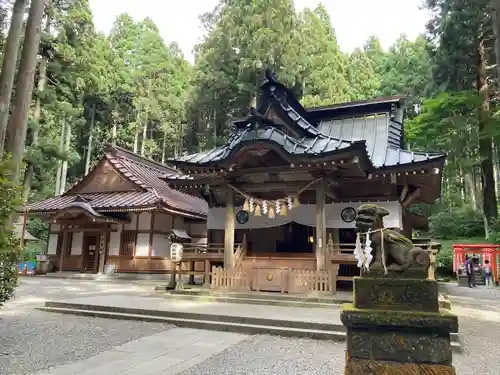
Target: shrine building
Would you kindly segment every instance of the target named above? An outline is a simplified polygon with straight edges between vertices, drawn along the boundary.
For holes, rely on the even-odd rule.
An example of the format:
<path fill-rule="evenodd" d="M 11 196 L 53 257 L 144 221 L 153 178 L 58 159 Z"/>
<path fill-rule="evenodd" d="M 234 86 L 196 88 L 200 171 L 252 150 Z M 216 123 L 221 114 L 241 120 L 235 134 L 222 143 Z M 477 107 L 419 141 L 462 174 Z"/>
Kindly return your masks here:
<path fill-rule="evenodd" d="M 372 202 L 387 209 L 391 214 L 383 219 L 386 227 L 398 228 L 411 239 L 412 229 L 424 229 L 427 225 L 427 218 L 409 212 L 410 205 L 417 203 L 433 203 L 440 195 L 442 171 L 445 160 L 445 154 L 409 151 L 404 143 L 403 99 L 395 97 L 353 102 L 315 108 L 304 108 L 291 91 L 267 71 L 265 81 L 262 85 L 256 108 L 251 108 L 248 116 L 232 123 L 232 130 L 226 144 L 221 147 L 167 161 L 176 168 L 167 171 L 162 178 L 173 188 L 205 199 L 208 204 L 207 226 L 209 243 L 224 243 L 224 269 L 243 269 L 251 289 L 287 292 L 293 290 L 288 272 L 326 270 L 332 277 L 333 288 L 340 282 L 349 281 L 359 273 L 353 255 L 355 239 L 354 221 L 357 207 L 362 203 Z M 237 242 L 240 251 L 235 251 Z"/>
<path fill-rule="evenodd" d="M 197 246 L 206 247 L 207 236 L 206 229 L 207 203 L 202 199 L 187 195 L 169 187 L 160 177 L 173 171 L 171 168 L 118 147 L 108 147 L 104 156 L 91 172 L 62 195 L 29 204 L 26 208 L 25 214 L 39 216 L 50 222 L 47 253 L 56 270 L 90 273 L 103 273 L 106 265 L 113 267 L 114 271 L 122 273 L 169 273 L 173 267 L 169 258 L 171 241 L 188 242 Z M 194 269 L 194 262 L 190 262 L 190 267 Z"/>

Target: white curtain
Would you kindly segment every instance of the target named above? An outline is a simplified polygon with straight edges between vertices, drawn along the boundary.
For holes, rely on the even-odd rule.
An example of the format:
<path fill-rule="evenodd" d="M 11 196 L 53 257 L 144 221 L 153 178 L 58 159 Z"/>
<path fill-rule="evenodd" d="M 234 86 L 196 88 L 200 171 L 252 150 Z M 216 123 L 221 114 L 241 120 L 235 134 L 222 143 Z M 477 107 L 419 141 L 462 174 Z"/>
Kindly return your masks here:
<path fill-rule="evenodd" d="M 235 223 L 235 229 L 251 229 L 266 228 L 285 225 L 292 221 L 304 225 L 312 227 L 316 227 L 315 205 L 302 205 L 291 210 L 287 210 L 287 216 L 276 215 L 275 219 L 271 219 L 263 214 L 260 217 L 250 214 L 249 221 L 244 224 Z M 362 204 L 367 202 L 353 202 L 349 203 L 335 203 L 326 205 L 326 228 L 354 228 L 354 221 L 348 223 L 342 220 L 341 213 L 344 208 L 351 207 L 356 209 Z M 373 202 L 373 203 L 385 208 L 391 213 L 384 218 L 384 226 L 389 227 L 398 228 L 402 229 L 402 214 L 401 207 L 399 202 Z M 225 230 L 226 211 L 226 207 L 217 207 L 215 208 L 210 208 L 208 214 L 207 229 Z M 237 207 L 235 211 L 240 211 L 242 207 Z"/>

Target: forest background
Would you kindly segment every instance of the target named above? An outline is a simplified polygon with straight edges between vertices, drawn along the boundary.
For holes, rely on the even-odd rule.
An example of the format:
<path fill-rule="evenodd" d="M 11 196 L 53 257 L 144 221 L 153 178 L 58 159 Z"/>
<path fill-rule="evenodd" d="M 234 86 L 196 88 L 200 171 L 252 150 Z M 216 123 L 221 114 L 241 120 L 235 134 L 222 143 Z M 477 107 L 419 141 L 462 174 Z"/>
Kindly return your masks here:
<path fill-rule="evenodd" d="M 0 83 L 0 153 L 13 156 L 15 166 L 22 161 L 25 168 L 8 176 L 6 163 L 0 165 L 0 194 L 6 203 L 5 218 L 20 201 L 12 195 L 13 187 L 4 181 L 22 184 L 22 201 L 39 200 L 60 194 L 90 170 L 101 156 L 106 145 L 115 144 L 161 162 L 178 155 L 207 149 L 223 144 L 228 134 L 230 121 L 245 115 L 256 94 L 264 68 L 269 68 L 300 97 L 302 105 L 309 107 L 399 94 L 406 97 L 406 146 L 413 150 L 444 152 L 448 154 L 443 181 L 441 199 L 433 205 L 418 205 L 414 209 L 429 216 L 431 233 L 425 234 L 444 243 L 439 259 L 441 267 L 450 269 L 451 259 L 450 241 L 500 241 L 497 199 L 500 189 L 500 66 L 497 62 L 500 50 L 500 22 L 496 11 L 500 6 L 498 0 L 423 0 L 423 4 L 432 14 L 425 34 L 411 41 L 403 35 L 386 51 L 382 48 L 377 36 L 370 37 L 362 47 L 347 55 L 340 50 L 328 13 L 323 6 L 296 12 L 292 0 L 221 0 L 215 9 L 202 17 L 206 35 L 195 48 L 195 64 L 189 64 L 176 43 L 166 44 L 150 18 L 137 22 L 128 14 L 118 16 L 108 37 L 96 31 L 88 0 L 32 0 L 29 8 L 27 0 L 0 0 L 0 51 L 3 61 Z M 47 225 L 32 217 L 28 226 L 31 233 L 44 241 L 47 237 Z M 23 106 L 8 104 L 20 102 L 23 96 L 28 99 Z M 10 72 L 13 78 L 13 88 L 6 85 Z M 28 60 L 30 53 L 34 62 L 30 74 Z M 38 31 L 40 42 L 32 40 Z M 35 14 L 25 17 L 29 9 Z"/>

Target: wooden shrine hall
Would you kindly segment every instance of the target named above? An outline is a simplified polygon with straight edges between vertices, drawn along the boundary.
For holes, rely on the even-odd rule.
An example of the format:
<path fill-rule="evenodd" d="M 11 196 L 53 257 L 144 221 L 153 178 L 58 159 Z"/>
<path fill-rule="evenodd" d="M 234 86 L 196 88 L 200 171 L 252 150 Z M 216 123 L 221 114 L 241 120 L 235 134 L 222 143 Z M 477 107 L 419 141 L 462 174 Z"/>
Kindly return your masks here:
<path fill-rule="evenodd" d="M 170 259 L 170 245 L 172 241 L 188 243 L 192 252 L 186 251 L 186 261 L 183 265 L 188 271 L 197 268 L 201 274 L 210 269 L 210 264 L 206 264 L 205 260 L 222 261 L 222 243 L 219 251 L 212 252 L 210 258 L 197 254 L 197 247 L 207 248 L 206 218 L 207 204 L 204 200 L 182 193 L 169 187 L 160 177 L 167 173 L 172 173 L 173 169 L 118 147 L 109 147 L 101 160 L 92 171 L 62 195 L 29 204 L 24 214 L 40 216 L 50 223 L 47 253 L 55 270 L 91 273 L 103 273 L 106 266 L 111 266 L 118 273 L 162 274 L 171 272 L 173 265 Z"/>
<path fill-rule="evenodd" d="M 354 222 L 357 207 L 363 202 L 372 202 L 387 208 L 391 214 L 383 220 L 387 227 L 398 228 L 411 238 L 412 230 L 427 227 L 427 218 L 408 212 L 410 205 L 418 202 L 433 203 L 440 195 L 442 170 L 446 155 L 436 153 L 414 152 L 405 149 L 402 99 L 397 97 L 355 102 L 316 108 L 304 108 L 291 91 L 267 71 L 266 80 L 262 84 L 256 108 L 251 108 L 248 116 L 232 123 L 232 131 L 225 146 L 168 161 L 177 171 L 165 173 L 163 179 L 172 187 L 203 198 L 208 202 L 208 241 L 224 243 L 224 267 L 225 277 L 238 277 L 239 281 L 226 281 L 226 285 L 241 284 L 248 289 L 287 292 L 317 291 L 318 280 L 324 284 L 320 291 L 334 291 L 338 282 L 351 280 L 358 273 L 353 254 L 355 239 Z M 235 243 L 245 244 L 235 252 Z"/>

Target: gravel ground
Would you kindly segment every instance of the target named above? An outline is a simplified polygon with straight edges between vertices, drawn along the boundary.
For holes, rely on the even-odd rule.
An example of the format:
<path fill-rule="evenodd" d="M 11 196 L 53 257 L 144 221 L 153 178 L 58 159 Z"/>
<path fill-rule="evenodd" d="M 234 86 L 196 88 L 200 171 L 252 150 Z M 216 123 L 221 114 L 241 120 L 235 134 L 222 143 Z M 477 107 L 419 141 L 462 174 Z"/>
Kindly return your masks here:
<path fill-rule="evenodd" d="M 40 312 L 32 312 L 16 316 L 7 316 L 0 320 L 0 375 L 22 375 L 27 374 L 50 367 L 87 358 L 130 341 L 172 328 L 167 325 L 154 323 L 126 321 L 74 316 Z"/>
<path fill-rule="evenodd" d="M 151 286 L 128 283 L 98 283 L 91 281 L 30 278 L 22 277 L 16 291 L 16 297 L 6 303 L 5 308 L 0 313 L 0 375 L 23 375 L 54 366 L 87 358 L 133 340 L 169 329 L 169 325 L 154 323 L 114 320 L 47 313 L 34 310 L 35 306 L 42 306 L 46 299 L 60 299 L 120 293 L 125 294 L 138 295 L 150 293 Z"/>
<path fill-rule="evenodd" d="M 181 375 L 255 375 L 270 374 L 277 375 L 281 374 L 286 375 L 290 374 L 297 375 L 340 375 L 344 373 L 345 351 L 345 343 L 339 342 L 286 338 L 264 335 L 259 335 L 242 342 L 223 352 L 180 374 Z"/>
<path fill-rule="evenodd" d="M 289 375 L 340 375 L 344 374 L 345 354 L 345 342 L 318 341 L 303 339 L 284 338 L 272 336 L 256 336 L 242 342 L 182 373 L 181 375 L 258 375 L 267 373 Z M 499 375 L 500 359 L 494 346 L 500 335 L 500 327 L 498 323 L 480 322 L 475 319 L 460 318 L 460 328 L 463 345 L 463 352 L 459 354 L 454 354 L 454 364 L 458 375 L 469 375 L 473 374 L 490 375 Z"/>
<path fill-rule="evenodd" d="M 135 322 L 63 315 L 34 311 L 33 307 L 43 304 L 44 300 L 96 295 L 117 294 L 143 295 L 150 293 L 151 287 L 131 283 L 103 284 L 83 281 L 25 279 L 17 290 L 17 297 L 8 303 L 0 319 L 0 375 L 26 375 L 41 369 L 84 359 L 132 340 L 170 329 L 170 326 L 156 323 Z M 252 337 L 186 371 L 181 375 L 250 375 L 254 374 L 339 375 L 343 374 L 345 359 L 345 343 L 299 339 L 263 335 Z M 494 348 L 500 334 L 500 289 L 487 290 L 483 288 L 472 289 L 455 287 L 451 284 L 446 287 L 458 312 L 463 349 L 462 353 L 453 355 L 458 375 L 480 374 L 485 375 L 499 375 L 500 360 Z"/>

